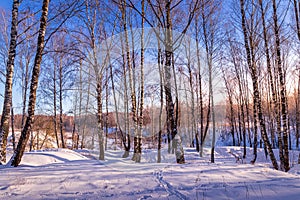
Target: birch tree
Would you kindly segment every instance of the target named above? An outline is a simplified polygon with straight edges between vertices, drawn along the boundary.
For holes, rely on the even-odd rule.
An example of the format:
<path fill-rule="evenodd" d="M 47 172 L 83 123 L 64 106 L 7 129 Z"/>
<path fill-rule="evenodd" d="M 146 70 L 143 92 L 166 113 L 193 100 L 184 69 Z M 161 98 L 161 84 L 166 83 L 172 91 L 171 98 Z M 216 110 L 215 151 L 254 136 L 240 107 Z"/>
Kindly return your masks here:
<path fill-rule="evenodd" d="M 18 18 L 20 1 L 19 0 L 15 0 L 13 1 L 12 12 L 12 20 L 11 25 L 10 42 L 8 56 L 6 67 L 6 73 L 5 90 L 3 106 L 1 118 L 0 131 L 0 164 L 4 164 L 6 161 L 6 151 L 7 139 L 9 132 L 9 127 L 10 115 L 12 99 L 12 87 L 13 83 L 14 67 L 15 59 L 16 55 L 17 39 Z"/>
<path fill-rule="evenodd" d="M 86 8 L 85 6 L 86 14 L 86 18 L 84 21 L 85 24 L 88 29 L 88 31 L 90 38 L 91 57 L 89 63 L 94 71 L 94 73 L 96 81 L 96 94 L 97 110 L 96 114 L 97 118 L 98 144 L 99 142 L 99 160 L 104 160 L 104 142 L 103 129 L 102 100 L 102 91 L 103 73 L 104 67 L 100 61 L 98 59 L 98 55 L 96 55 L 100 52 L 97 50 L 97 43 L 99 46 L 99 35 L 97 35 L 97 31 L 101 30 L 99 28 L 98 30 L 99 21 L 97 20 L 99 16 L 100 7 L 100 3 L 101 2 L 97 1 L 93 3 L 86 1 Z"/>
<path fill-rule="evenodd" d="M 206 120 L 206 126 L 204 126 L 204 122 L 205 116 L 204 117 L 205 112 L 204 97 L 203 77 L 202 72 L 204 67 L 202 66 L 201 65 L 201 61 L 200 42 L 201 34 L 199 21 L 200 13 L 196 16 L 195 21 L 196 48 L 197 66 L 197 71 L 198 75 L 197 76 L 197 103 L 199 108 L 200 126 L 200 133 L 199 154 L 201 158 L 203 155 L 204 142 L 206 138 L 210 121 L 210 112 L 211 110 L 210 101 L 208 102 Z M 199 147 L 196 147 L 196 151 L 197 149 Z"/>
<path fill-rule="evenodd" d="M 213 61 L 215 52 L 217 28 L 217 22 L 219 21 L 218 14 L 218 10 L 220 9 L 221 3 L 222 2 L 211 0 L 213 1 L 201 1 L 201 14 L 202 24 L 204 43 L 206 55 L 206 61 L 208 66 L 209 80 L 209 97 L 211 113 L 212 125 L 212 139 L 211 158 L 211 162 L 214 163 L 214 153 L 216 138 L 215 109 L 214 105 L 213 74 L 213 68 L 214 64 Z"/>
<path fill-rule="evenodd" d="M 282 132 L 278 133 L 280 138 L 282 134 L 283 146 L 283 152 L 280 154 L 283 154 L 282 165 L 283 170 L 287 172 L 290 168 L 289 163 L 289 159 L 288 138 L 288 122 L 287 105 L 286 88 L 286 84 L 283 69 L 282 55 L 281 48 L 280 31 L 277 13 L 277 4 L 276 0 L 272 0 L 273 14 L 274 29 L 275 39 L 275 43 L 276 59 L 275 59 L 278 72 L 279 80 L 280 96 L 282 120 Z"/>
<path fill-rule="evenodd" d="M 175 78 L 173 69 L 174 61 L 174 46 L 176 42 L 181 41 L 180 38 L 173 38 L 173 22 L 172 18 L 174 14 L 176 7 L 180 5 L 181 2 L 177 2 L 177 3 L 172 0 L 167 0 L 163 2 L 159 2 L 158 5 L 154 5 L 151 1 L 147 1 L 150 6 L 152 11 L 156 17 L 159 23 L 161 28 L 164 29 L 164 38 L 158 38 L 163 41 L 164 49 L 164 56 L 165 60 L 164 65 L 164 89 L 166 101 L 166 105 L 168 130 L 171 134 L 171 138 L 175 143 L 175 150 L 176 160 L 179 164 L 185 162 L 184 155 L 181 138 L 178 133 L 178 125 L 176 120 L 178 116 L 175 116 L 175 109 L 173 100 L 172 89 L 172 77 Z M 181 32 L 182 34 L 181 36 L 185 34 L 191 24 L 194 17 L 195 13 L 198 8 L 199 4 L 199 0 L 193 1 L 188 8 L 188 19 Z M 146 16 L 145 20 L 151 27 L 155 27 Z M 133 6 L 132 2 L 130 6 Z"/>
<path fill-rule="evenodd" d="M 44 46 L 46 29 L 47 25 L 48 13 L 49 1 L 51 0 L 43 0 L 42 10 L 42 14 L 40 20 L 40 25 L 39 32 L 38 36 L 37 49 L 35 57 L 33 70 L 32 73 L 30 89 L 30 93 L 28 105 L 28 115 L 23 129 L 22 130 L 20 138 L 18 143 L 17 148 L 9 163 L 9 165 L 16 167 L 18 166 L 24 153 L 27 142 L 29 138 L 31 128 L 34 117 L 36 98 L 36 93 L 38 85 L 38 81 L 40 70 L 40 66 L 42 61 Z"/>
<path fill-rule="evenodd" d="M 244 41 L 244 47 L 246 51 L 247 63 L 251 75 L 253 90 L 253 102 L 255 107 L 254 112 L 254 117 L 256 117 L 256 110 L 257 108 L 259 123 L 260 121 L 261 132 L 262 138 L 267 149 L 272 163 L 275 169 L 279 169 L 278 164 L 270 144 L 266 130 L 265 122 L 264 121 L 263 116 L 261 99 L 260 97 L 258 85 L 258 78 L 257 69 L 254 52 L 254 46 L 251 34 L 248 33 L 246 18 L 245 6 L 245 2 L 244 0 L 240 0 L 240 4 L 241 22 L 242 29 Z"/>
<path fill-rule="evenodd" d="M 141 161 L 142 145 L 141 143 L 142 139 L 143 122 L 144 122 L 143 118 L 144 118 L 143 112 L 144 106 L 144 50 L 145 52 L 144 45 L 144 26 L 145 18 L 144 20 L 145 14 L 145 0 L 142 0 L 141 4 L 142 14 L 141 18 L 142 16 L 141 28 L 142 26 L 141 35 L 141 50 L 140 71 L 140 94 L 139 117 L 139 130 L 137 138 L 138 140 L 137 148 L 136 150 L 138 155 L 136 161 L 139 162 Z"/>

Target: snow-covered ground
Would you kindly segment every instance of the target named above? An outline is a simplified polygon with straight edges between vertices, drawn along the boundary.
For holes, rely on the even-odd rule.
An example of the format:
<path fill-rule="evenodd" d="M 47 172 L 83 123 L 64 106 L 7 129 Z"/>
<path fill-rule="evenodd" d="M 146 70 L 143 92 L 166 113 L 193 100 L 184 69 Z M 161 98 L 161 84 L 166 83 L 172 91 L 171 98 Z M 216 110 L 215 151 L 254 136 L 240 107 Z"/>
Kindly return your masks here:
<path fill-rule="evenodd" d="M 142 163 L 137 164 L 128 159 L 121 159 L 122 151 L 106 151 L 106 161 L 95 160 L 93 152 L 86 150 L 76 152 L 64 149 L 31 152 L 24 155 L 21 165 L 16 168 L 0 168 L 0 199 L 98 199 L 197 199 L 210 199 L 214 200 L 225 199 L 270 199 L 274 200 L 289 199 L 300 199 L 300 176 L 298 164 L 294 166 L 288 174 L 271 168 L 269 160 L 264 159 L 264 150 L 260 150 L 256 165 L 247 164 L 251 159 L 251 150 L 248 149 L 248 158 L 244 160 L 237 160 L 231 153 L 236 155 L 241 154 L 241 147 L 217 147 L 216 152 L 216 159 L 214 164 L 210 163 L 210 149 L 205 149 L 204 157 L 200 159 L 197 152 L 193 149 L 185 149 L 186 164 L 180 165 L 175 163 L 174 155 L 168 155 L 165 149 L 162 153 L 163 159 L 161 164 L 156 164 L 156 150 L 144 150 Z M 292 160 L 297 160 L 297 151 L 290 155 Z"/>

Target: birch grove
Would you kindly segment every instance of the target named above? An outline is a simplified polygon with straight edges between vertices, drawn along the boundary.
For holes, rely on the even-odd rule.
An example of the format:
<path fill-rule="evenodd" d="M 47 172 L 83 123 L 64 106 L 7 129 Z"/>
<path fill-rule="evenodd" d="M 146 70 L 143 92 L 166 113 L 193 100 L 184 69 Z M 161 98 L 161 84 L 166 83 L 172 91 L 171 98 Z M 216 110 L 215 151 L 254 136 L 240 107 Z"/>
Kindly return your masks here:
<path fill-rule="evenodd" d="M 33 2 L 13 0 L 10 12 L 2 12 L 1 34 L 0 41 L 1 45 L 0 70 L 2 92 L 0 98 L 2 109 L 0 129 L 0 163 L 15 166 L 20 164 L 24 152 L 49 147 L 54 148 L 89 149 L 96 150 L 99 161 L 107 159 L 106 152 L 112 150 L 122 150 L 124 159 L 130 157 L 135 163 L 143 162 L 143 153 L 149 148 L 157 149 L 157 162 L 164 162 L 163 148 L 174 155 L 176 164 L 185 164 L 185 148 L 192 148 L 197 152 L 199 157 L 210 156 L 210 162 L 215 162 L 215 145 L 242 146 L 242 160 L 251 157 L 251 164 L 256 164 L 259 149 L 263 150 L 275 170 L 287 171 L 291 169 L 290 152 L 299 150 L 300 128 L 300 98 L 299 57 L 300 33 L 299 16 L 300 4 L 298 0 L 287 1 L 271 0 L 232 0 L 227 2 L 216 0 L 160 0 L 156 1 L 144 0 L 114 0 L 104 1 L 78 0 Z M 14 148 L 12 158 L 7 163 L 7 151 Z"/>

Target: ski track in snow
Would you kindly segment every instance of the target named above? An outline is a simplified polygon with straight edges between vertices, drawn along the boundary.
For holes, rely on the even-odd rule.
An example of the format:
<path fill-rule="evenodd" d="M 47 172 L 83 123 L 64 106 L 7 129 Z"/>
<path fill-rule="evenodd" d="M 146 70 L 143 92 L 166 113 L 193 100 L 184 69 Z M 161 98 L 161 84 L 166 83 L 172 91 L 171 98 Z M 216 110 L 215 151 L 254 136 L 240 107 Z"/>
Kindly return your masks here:
<path fill-rule="evenodd" d="M 122 151 L 107 151 L 106 156 L 107 161 L 99 161 L 95 159 L 95 152 L 85 150 L 77 152 L 66 150 L 31 152 L 25 154 L 24 163 L 18 168 L 0 168 L 0 199 L 23 199 L 27 200 L 38 199 L 76 199 L 80 200 L 91 199 L 122 199 L 126 200 L 137 199 L 141 200 L 150 199 L 180 199 L 203 199 L 207 200 L 214 199 L 270 199 L 275 200 L 285 199 L 294 200 L 299 199 L 300 193 L 300 181 L 299 172 L 294 169 L 293 174 L 277 171 L 270 168 L 270 162 L 265 160 L 263 154 L 259 154 L 258 161 L 255 165 L 248 164 L 251 158 L 247 158 L 241 163 L 237 163 L 235 157 L 228 152 L 241 153 L 241 148 L 231 147 L 216 148 L 216 163 L 210 163 L 209 150 L 205 150 L 203 158 L 199 158 L 199 154 L 192 149 L 185 149 L 186 164 L 179 165 L 174 162 L 174 156 L 163 152 L 163 163 L 153 163 L 157 152 L 149 150 L 144 151 L 142 163 L 135 163 L 128 159 L 121 159 Z"/>

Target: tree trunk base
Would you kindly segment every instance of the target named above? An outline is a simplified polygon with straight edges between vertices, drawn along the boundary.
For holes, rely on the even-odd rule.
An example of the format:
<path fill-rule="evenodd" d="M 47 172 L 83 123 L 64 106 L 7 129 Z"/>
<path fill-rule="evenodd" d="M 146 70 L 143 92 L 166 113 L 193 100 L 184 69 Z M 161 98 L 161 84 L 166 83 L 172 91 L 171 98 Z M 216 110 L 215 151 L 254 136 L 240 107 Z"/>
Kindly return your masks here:
<path fill-rule="evenodd" d="M 200 149 L 199 156 L 202 157 L 203 157 L 203 145 L 200 144 Z"/>
<path fill-rule="evenodd" d="M 125 150 L 124 155 L 123 153 L 122 158 L 128 158 L 129 157 L 129 153 L 131 153 L 127 150 Z"/>
<path fill-rule="evenodd" d="M 159 148 L 158 153 L 157 163 L 161 163 L 161 150 Z"/>
<path fill-rule="evenodd" d="M 133 158 L 132 156 L 132 160 L 136 162 L 136 163 L 140 163 L 141 161 L 141 153 L 134 153 Z"/>
<path fill-rule="evenodd" d="M 177 164 L 185 164 L 185 161 L 184 157 L 180 157 L 182 158 L 177 159 Z"/>
<path fill-rule="evenodd" d="M 249 162 L 254 165 L 256 161 L 257 157 L 256 153 L 255 155 L 254 153 L 254 158 Z"/>

